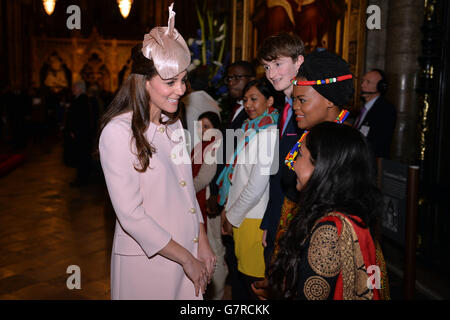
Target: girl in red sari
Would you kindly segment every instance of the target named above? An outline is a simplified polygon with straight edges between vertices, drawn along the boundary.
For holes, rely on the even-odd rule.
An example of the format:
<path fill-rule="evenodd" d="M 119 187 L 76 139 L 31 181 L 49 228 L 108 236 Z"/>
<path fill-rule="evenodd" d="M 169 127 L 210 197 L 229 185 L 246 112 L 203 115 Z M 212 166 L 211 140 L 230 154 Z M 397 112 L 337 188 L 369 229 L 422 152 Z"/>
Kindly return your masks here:
<path fill-rule="evenodd" d="M 196 192 L 196 196 L 205 222 L 205 228 L 210 245 L 217 259 L 216 268 L 206 292 L 206 299 L 217 300 L 221 300 L 224 294 L 225 282 L 228 272 L 227 266 L 225 262 L 225 248 L 222 242 L 221 235 L 220 215 L 211 204 L 213 200 L 210 196 L 209 186 L 215 175 L 217 168 L 217 150 L 221 143 L 220 120 L 219 116 L 214 112 L 204 112 L 199 116 L 198 120 L 200 124 L 198 135 L 202 140 L 193 149 L 191 155 L 194 186 Z"/>
<path fill-rule="evenodd" d="M 194 181 L 194 187 L 196 192 L 196 196 L 205 222 L 207 220 L 207 197 L 209 185 L 216 173 L 217 167 L 217 161 L 215 161 L 215 156 L 218 146 L 218 144 L 215 138 L 217 136 L 220 129 L 220 119 L 217 113 L 211 112 L 204 112 L 199 116 L 200 128 L 198 135 L 201 137 L 202 141 L 197 144 L 193 149 L 191 153 L 192 170 Z M 205 227 L 207 230 L 207 224 L 205 223 Z"/>
<path fill-rule="evenodd" d="M 325 300 L 380 300 L 381 267 L 378 262 L 373 233 L 382 207 L 381 195 L 375 184 L 374 172 L 375 168 L 367 142 L 359 132 L 351 127 L 330 122 L 324 122 L 313 127 L 302 142 L 293 166 L 297 175 L 297 189 L 300 193 L 298 210 L 279 242 L 279 250 L 270 268 L 269 277 L 269 288 L 275 298 Z"/>

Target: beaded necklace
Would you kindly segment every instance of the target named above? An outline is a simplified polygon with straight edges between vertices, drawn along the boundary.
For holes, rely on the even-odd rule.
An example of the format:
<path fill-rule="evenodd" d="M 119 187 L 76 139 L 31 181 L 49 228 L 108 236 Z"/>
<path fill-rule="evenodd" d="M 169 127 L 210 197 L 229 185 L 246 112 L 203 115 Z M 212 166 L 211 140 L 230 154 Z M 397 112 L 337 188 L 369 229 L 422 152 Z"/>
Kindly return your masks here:
<path fill-rule="evenodd" d="M 294 168 L 294 164 L 302 143 L 306 137 L 306 135 L 310 132 L 306 129 L 300 138 L 296 143 L 288 154 L 285 159 L 285 163 L 291 170 L 295 171 Z M 335 120 L 334 122 L 339 123 L 343 123 L 349 115 L 349 111 L 343 109 Z"/>

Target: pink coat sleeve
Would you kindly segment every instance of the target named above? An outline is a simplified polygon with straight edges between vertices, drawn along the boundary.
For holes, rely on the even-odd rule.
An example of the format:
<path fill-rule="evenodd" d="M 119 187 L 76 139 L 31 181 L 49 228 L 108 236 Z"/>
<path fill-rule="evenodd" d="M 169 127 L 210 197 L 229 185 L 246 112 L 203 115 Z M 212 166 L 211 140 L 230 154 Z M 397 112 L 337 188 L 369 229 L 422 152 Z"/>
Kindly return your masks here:
<path fill-rule="evenodd" d="M 203 218 L 202 214 L 201 209 L 197 200 L 197 198 L 195 202 L 196 204 L 196 210 L 198 217 L 200 225 L 201 224 L 203 223 L 203 224 L 207 223 L 203 220 Z"/>
<path fill-rule="evenodd" d="M 171 234 L 157 223 L 151 216 L 151 212 L 145 212 L 143 205 L 143 198 L 141 193 L 139 172 L 134 169 L 136 158 L 131 151 L 131 131 L 128 124 L 112 120 L 103 130 L 100 138 L 99 145 L 100 159 L 110 197 L 118 220 L 124 231 L 136 241 L 141 247 L 147 256 L 151 257 L 165 247 L 171 239 Z"/>

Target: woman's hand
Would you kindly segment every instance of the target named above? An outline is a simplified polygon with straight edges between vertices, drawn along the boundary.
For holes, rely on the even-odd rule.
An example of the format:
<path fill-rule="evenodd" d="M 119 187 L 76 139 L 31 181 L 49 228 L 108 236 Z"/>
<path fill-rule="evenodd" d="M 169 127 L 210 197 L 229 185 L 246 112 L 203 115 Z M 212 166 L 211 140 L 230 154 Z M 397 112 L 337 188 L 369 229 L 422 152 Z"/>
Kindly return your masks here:
<path fill-rule="evenodd" d="M 198 297 L 200 290 L 204 295 L 208 282 L 208 272 L 205 263 L 197 259 L 192 255 L 186 262 L 182 264 L 183 269 L 188 278 L 193 282 L 195 289 L 195 295 Z"/>
<path fill-rule="evenodd" d="M 173 240 L 171 239 L 165 247 L 159 251 L 159 254 L 169 259 L 178 263 L 182 266 L 184 271 L 186 275 L 193 283 L 195 288 L 195 293 L 198 297 L 200 289 L 203 294 L 205 292 L 208 281 L 208 271 L 205 263 L 194 257 L 189 251 Z"/>
<path fill-rule="evenodd" d="M 267 293 L 268 281 L 266 277 L 264 280 L 256 281 L 251 284 L 252 291 L 255 293 L 259 300 L 267 300 L 268 298 L 268 291 Z"/>
<path fill-rule="evenodd" d="M 267 240 L 266 242 L 267 236 L 267 230 L 263 230 L 262 243 L 263 247 L 267 247 Z"/>
<path fill-rule="evenodd" d="M 203 224 L 200 224 L 199 240 L 198 251 L 198 259 L 204 263 L 207 269 L 208 276 L 207 283 L 209 283 L 215 271 L 216 263 L 217 263 L 217 259 L 215 255 L 210 246 L 206 233 L 204 229 Z"/>
<path fill-rule="evenodd" d="M 206 211 L 207 215 L 213 217 L 219 214 L 219 210 L 217 200 L 217 196 L 215 195 L 211 195 L 209 199 L 207 199 L 206 207 Z"/>
<path fill-rule="evenodd" d="M 233 234 L 233 227 L 226 217 L 226 212 L 224 208 L 221 213 L 221 230 L 223 235 L 227 235 L 232 236 Z"/>

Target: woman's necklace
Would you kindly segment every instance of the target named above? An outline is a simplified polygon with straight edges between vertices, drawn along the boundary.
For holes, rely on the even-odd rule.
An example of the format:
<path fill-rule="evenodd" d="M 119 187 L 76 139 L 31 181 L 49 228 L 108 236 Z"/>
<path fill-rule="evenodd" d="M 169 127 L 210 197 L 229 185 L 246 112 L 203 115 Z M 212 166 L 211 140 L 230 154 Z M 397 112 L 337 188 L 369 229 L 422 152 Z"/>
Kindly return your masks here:
<path fill-rule="evenodd" d="M 289 168 L 290 169 L 294 171 L 294 164 L 302 143 L 306 137 L 306 135 L 310 132 L 306 129 L 300 138 L 296 143 L 288 154 L 285 159 L 285 163 Z M 335 120 L 334 122 L 339 123 L 343 123 L 349 115 L 349 111 L 343 109 Z"/>

